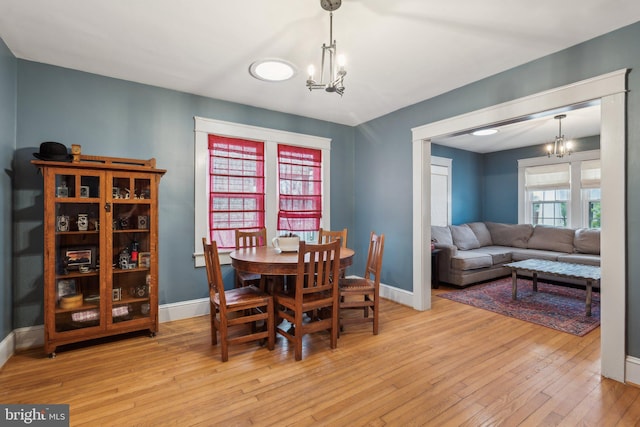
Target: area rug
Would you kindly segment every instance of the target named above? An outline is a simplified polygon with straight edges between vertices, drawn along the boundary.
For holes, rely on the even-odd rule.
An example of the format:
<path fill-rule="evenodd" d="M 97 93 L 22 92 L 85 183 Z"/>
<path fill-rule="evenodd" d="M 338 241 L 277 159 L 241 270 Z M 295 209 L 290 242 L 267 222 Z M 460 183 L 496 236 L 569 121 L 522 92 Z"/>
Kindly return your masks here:
<path fill-rule="evenodd" d="M 585 304 L 586 290 L 538 282 L 538 292 L 532 292 L 532 281 L 518 278 L 518 298 L 515 302 L 512 298 L 512 279 L 508 277 L 496 281 L 438 295 L 438 296 L 515 318 L 579 336 L 583 336 L 600 325 L 600 293 L 592 292 L 592 316 L 588 317 L 585 313 Z"/>

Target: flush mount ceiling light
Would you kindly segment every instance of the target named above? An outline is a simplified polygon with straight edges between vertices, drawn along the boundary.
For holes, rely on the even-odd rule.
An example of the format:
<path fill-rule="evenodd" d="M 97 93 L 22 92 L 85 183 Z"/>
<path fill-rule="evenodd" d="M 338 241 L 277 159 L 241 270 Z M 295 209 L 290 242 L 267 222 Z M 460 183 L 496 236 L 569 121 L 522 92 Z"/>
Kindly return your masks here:
<path fill-rule="evenodd" d="M 472 132 L 472 135 L 477 136 L 485 136 L 492 135 L 498 132 L 498 130 L 493 128 L 489 129 L 482 129 Z"/>
<path fill-rule="evenodd" d="M 270 58 L 268 59 L 262 59 L 251 64 L 249 71 L 252 76 L 260 80 L 276 82 L 283 81 L 290 79 L 295 75 L 295 67 L 287 61 L 280 59 Z"/>
<path fill-rule="evenodd" d="M 346 74 L 344 56 L 338 56 L 337 51 L 336 42 L 333 38 L 332 24 L 333 20 L 333 11 L 338 9 L 341 5 L 341 0 L 320 0 L 321 7 L 330 12 L 329 46 L 323 42 L 322 49 L 322 54 L 320 76 L 319 82 L 315 80 L 314 76 L 315 72 L 315 67 L 311 64 L 308 69 L 308 78 L 306 82 L 306 87 L 311 91 L 317 89 L 322 89 L 328 92 L 334 92 L 342 96 L 345 89 L 343 82 L 344 77 Z M 325 64 L 327 67 L 325 76 Z M 328 56 L 328 63 L 325 62 Z M 327 82 L 324 81 L 327 76 Z"/>
<path fill-rule="evenodd" d="M 566 140 L 564 135 L 562 133 L 562 127 L 561 120 L 567 117 L 565 114 L 555 115 L 554 119 L 558 120 L 559 125 L 559 129 L 558 136 L 555 137 L 554 141 L 546 146 L 546 149 L 548 157 L 554 155 L 559 158 L 562 158 L 565 154 L 570 155 L 572 150 L 571 142 Z"/>

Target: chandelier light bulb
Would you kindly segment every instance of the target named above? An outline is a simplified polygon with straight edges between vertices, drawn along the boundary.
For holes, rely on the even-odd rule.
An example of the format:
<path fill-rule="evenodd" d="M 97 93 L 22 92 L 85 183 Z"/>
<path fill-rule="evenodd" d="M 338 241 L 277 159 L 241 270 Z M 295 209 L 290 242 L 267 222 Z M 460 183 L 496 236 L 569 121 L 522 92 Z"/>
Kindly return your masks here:
<path fill-rule="evenodd" d="M 315 73 L 315 69 L 314 65 L 309 65 L 307 70 L 308 72 L 309 80 L 313 80 L 314 75 Z"/>
<path fill-rule="evenodd" d="M 346 57 L 343 55 L 338 55 L 337 59 L 338 67 L 339 65 L 339 70 L 343 71 L 346 64 Z"/>

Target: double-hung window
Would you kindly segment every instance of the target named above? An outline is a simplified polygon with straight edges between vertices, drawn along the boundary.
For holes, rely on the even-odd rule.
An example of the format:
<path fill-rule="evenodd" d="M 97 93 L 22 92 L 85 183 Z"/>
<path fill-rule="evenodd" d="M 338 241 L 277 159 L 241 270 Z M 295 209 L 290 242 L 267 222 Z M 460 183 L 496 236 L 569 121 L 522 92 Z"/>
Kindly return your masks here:
<path fill-rule="evenodd" d="M 195 117 L 195 165 L 194 178 L 195 196 L 194 207 L 195 215 L 194 250 L 195 266 L 203 266 L 202 237 L 207 236 L 219 244 L 221 263 L 231 263 L 228 254 L 235 246 L 234 232 L 236 228 L 251 230 L 267 227 L 268 242 L 274 237 L 289 231 L 297 234 L 307 241 L 313 241 L 318 227 L 330 228 L 330 139 L 308 135 L 203 118 Z"/>
<path fill-rule="evenodd" d="M 519 223 L 540 224 L 576 228 L 581 227 L 600 228 L 600 169 L 599 150 L 578 152 L 560 159 L 545 157 L 519 160 Z"/>

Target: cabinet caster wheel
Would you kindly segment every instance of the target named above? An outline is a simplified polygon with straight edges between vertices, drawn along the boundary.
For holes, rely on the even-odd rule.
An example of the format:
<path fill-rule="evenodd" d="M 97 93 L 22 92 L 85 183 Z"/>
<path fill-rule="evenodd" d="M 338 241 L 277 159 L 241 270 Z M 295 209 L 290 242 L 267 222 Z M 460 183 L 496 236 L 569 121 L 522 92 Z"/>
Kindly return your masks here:
<path fill-rule="evenodd" d="M 154 338 L 156 335 L 156 333 L 154 332 L 150 332 L 149 334 L 149 338 Z"/>
<path fill-rule="evenodd" d="M 49 353 L 48 357 L 51 359 L 54 359 L 56 357 L 56 353 L 54 352 L 50 352 L 52 353 Z"/>

